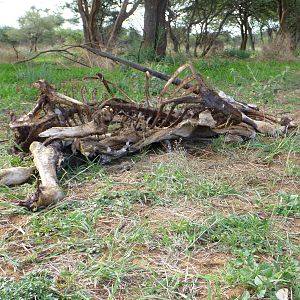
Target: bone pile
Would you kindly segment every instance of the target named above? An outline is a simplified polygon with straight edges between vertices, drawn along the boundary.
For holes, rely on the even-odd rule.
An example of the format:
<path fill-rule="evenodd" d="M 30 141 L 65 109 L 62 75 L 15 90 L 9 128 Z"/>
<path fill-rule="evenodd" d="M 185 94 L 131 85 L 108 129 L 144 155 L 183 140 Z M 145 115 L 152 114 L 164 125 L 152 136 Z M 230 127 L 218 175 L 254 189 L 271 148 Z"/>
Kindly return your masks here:
<path fill-rule="evenodd" d="M 201 77 L 190 64 L 186 64 L 178 69 L 169 79 L 157 97 L 150 97 L 149 88 L 150 73 L 146 73 L 145 94 L 145 99 L 141 104 L 133 101 L 121 91 L 125 95 L 123 99 L 112 96 L 112 87 L 117 88 L 113 83 L 107 80 L 99 73 L 94 77 L 88 78 L 98 80 L 103 83 L 111 97 L 100 101 L 95 95 L 88 100 L 83 96 L 83 102 L 57 92 L 55 88 L 42 79 L 34 84 L 40 93 L 36 104 L 31 112 L 11 122 L 10 127 L 15 132 L 15 142 L 22 151 L 32 155 L 35 167 L 5 169 L 0 172 L 0 184 L 13 185 L 25 183 L 36 170 L 39 174 L 40 179 L 35 193 L 22 205 L 31 208 L 45 207 L 63 199 L 64 194 L 58 183 L 57 172 L 66 153 L 72 153 L 76 155 L 83 155 L 91 159 L 98 157 L 102 163 L 138 152 L 145 147 L 155 143 L 173 140 L 198 140 L 217 137 L 224 134 L 226 141 L 240 142 L 255 138 L 256 134 L 260 133 L 275 137 L 286 134 L 290 128 L 296 127 L 289 118 L 279 119 L 272 115 L 260 111 L 256 106 L 239 102 L 222 92 L 217 93 L 208 87 Z M 191 75 L 187 76 L 184 80 L 179 80 L 177 76 L 185 70 L 189 70 Z"/>

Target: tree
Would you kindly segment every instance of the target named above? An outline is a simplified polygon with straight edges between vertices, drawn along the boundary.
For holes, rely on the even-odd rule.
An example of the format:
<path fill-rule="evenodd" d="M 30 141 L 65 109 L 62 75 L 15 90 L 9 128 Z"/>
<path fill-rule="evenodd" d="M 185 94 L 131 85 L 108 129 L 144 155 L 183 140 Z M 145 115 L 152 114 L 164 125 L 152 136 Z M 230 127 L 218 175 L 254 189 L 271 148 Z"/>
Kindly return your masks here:
<path fill-rule="evenodd" d="M 293 51 L 297 48 L 297 45 L 300 41 L 300 0 L 277 0 L 278 10 L 278 19 L 280 27 L 279 34 L 286 42 L 289 46 L 290 50 Z"/>
<path fill-rule="evenodd" d="M 100 40 L 99 32 L 97 22 L 97 18 L 99 14 L 101 7 L 101 1 L 99 0 L 92 0 L 90 4 L 88 0 L 77 0 L 77 5 L 78 11 L 80 14 L 83 25 L 83 29 L 85 44 L 89 44 L 89 46 L 93 47 L 97 45 L 99 46 Z"/>
<path fill-rule="evenodd" d="M 232 14 L 231 23 L 233 26 L 238 25 L 240 29 L 241 39 L 240 50 L 246 50 L 249 41 L 252 49 L 255 50 L 255 40 L 253 32 L 253 28 L 256 27 L 260 28 L 261 32 L 264 26 L 267 27 L 270 21 L 274 20 L 274 13 L 276 10 L 276 5 L 274 5 L 274 0 L 231 0 L 231 5 L 235 8 Z"/>
<path fill-rule="evenodd" d="M 249 23 L 249 18 L 251 15 L 251 1 L 246 1 L 239 4 L 237 5 L 236 12 L 236 20 L 240 28 L 241 37 L 241 41 L 240 50 L 246 50 L 248 38 L 248 33 L 250 28 Z"/>
<path fill-rule="evenodd" d="M 176 53 L 180 52 L 180 47 L 183 42 L 184 42 L 185 38 L 186 27 L 183 21 L 182 15 L 183 11 L 187 4 L 186 1 L 184 2 L 181 0 L 169 0 L 169 4 L 167 8 L 167 20 L 168 32 L 171 40 L 172 40 L 174 51 Z"/>
<path fill-rule="evenodd" d="M 185 35 L 185 45 L 186 53 L 190 53 L 191 43 L 191 37 L 194 37 L 195 42 L 194 55 L 198 56 L 198 48 L 201 48 L 201 56 L 205 56 L 217 40 L 218 37 L 221 33 L 228 19 L 234 10 L 234 6 L 231 0 L 217 0 L 213 1 L 209 0 L 192 0 L 188 1 L 178 0 L 173 0 L 171 8 L 172 11 L 177 11 L 177 15 L 180 15 L 182 24 L 186 28 Z"/>
<path fill-rule="evenodd" d="M 37 44 L 42 37 L 50 34 L 54 34 L 56 29 L 58 28 L 63 24 L 64 20 L 59 14 L 49 14 L 49 10 L 43 10 L 34 8 L 36 7 L 31 7 L 31 9 L 25 13 L 24 17 L 20 17 L 18 21 L 20 25 L 20 31 L 25 38 L 30 41 L 30 51 L 34 50 L 36 53 L 37 49 Z"/>
<path fill-rule="evenodd" d="M 143 45 L 143 49 L 147 51 L 151 52 L 155 54 L 157 58 L 164 57 L 166 53 L 167 39 L 167 30 L 166 13 L 168 2 L 168 0 L 145 0 L 144 28 Z"/>
<path fill-rule="evenodd" d="M 0 28 L 0 41 L 11 46 L 13 49 L 15 53 L 17 61 L 19 58 L 19 52 L 17 49 L 18 44 L 20 43 L 21 37 L 20 30 L 17 29 L 12 27 L 7 26 L 3 26 L 5 27 Z"/>
<path fill-rule="evenodd" d="M 121 1 L 119 0 L 73 0 L 70 2 L 66 3 L 66 7 L 72 10 L 75 14 L 79 14 L 82 21 L 84 37 L 85 43 L 90 45 L 92 47 L 100 47 L 100 45 L 106 45 L 107 49 L 111 50 L 121 32 L 124 21 L 131 16 L 142 2 L 142 0 L 136 0 L 132 1 L 126 0 Z M 75 23 L 78 19 L 74 18 Z"/>
<path fill-rule="evenodd" d="M 77 29 L 75 30 L 62 28 L 58 30 L 57 31 L 55 35 L 55 43 L 64 44 L 81 44 L 83 41 L 83 34 L 81 30 Z"/>
<path fill-rule="evenodd" d="M 132 3 L 132 5 L 131 9 L 127 12 L 127 8 L 129 4 L 129 0 L 124 0 L 121 7 L 112 29 L 106 46 L 108 51 L 110 51 L 112 46 L 116 41 L 117 37 L 120 33 L 122 28 L 123 22 L 131 16 L 142 2 L 142 0 L 137 0 Z"/>
<path fill-rule="evenodd" d="M 194 55 L 197 56 L 197 48 L 199 45 L 202 50 L 201 55 L 203 58 L 209 51 L 216 42 L 218 37 L 221 33 L 228 19 L 232 14 L 234 10 L 234 6 L 232 6 L 230 1 L 218 0 L 214 1 L 202 0 L 197 0 L 195 8 L 195 19 L 194 24 L 197 25 L 196 29 L 196 38 L 194 51 Z"/>

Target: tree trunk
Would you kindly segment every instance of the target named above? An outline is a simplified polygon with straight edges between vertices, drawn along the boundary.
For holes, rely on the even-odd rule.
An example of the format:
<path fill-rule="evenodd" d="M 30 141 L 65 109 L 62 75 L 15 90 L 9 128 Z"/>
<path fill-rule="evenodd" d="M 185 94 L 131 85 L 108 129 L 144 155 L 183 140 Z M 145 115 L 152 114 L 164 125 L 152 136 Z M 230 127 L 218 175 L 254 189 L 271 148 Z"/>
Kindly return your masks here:
<path fill-rule="evenodd" d="M 245 27 L 244 24 L 242 24 L 240 25 L 241 35 L 241 41 L 240 50 L 241 50 L 245 51 L 246 49 L 248 37 L 246 25 Z"/>
<path fill-rule="evenodd" d="M 16 59 L 19 60 L 19 53 L 14 43 L 12 46 L 16 56 Z"/>
<path fill-rule="evenodd" d="M 179 48 L 180 44 L 178 39 L 176 35 L 173 30 L 172 25 L 171 27 L 171 22 L 169 19 L 168 24 L 168 26 L 169 34 L 173 44 L 173 48 L 175 53 L 179 53 Z"/>
<path fill-rule="evenodd" d="M 198 53 L 197 50 L 201 43 L 201 41 L 203 38 L 201 34 L 196 34 L 196 37 L 194 49 L 194 57 L 198 57 Z"/>
<path fill-rule="evenodd" d="M 133 14 L 141 3 L 143 1 L 141 0 L 136 0 L 129 12 L 127 12 L 127 8 L 129 3 L 129 0 L 124 0 L 116 20 L 115 22 L 106 46 L 108 51 L 111 51 L 112 48 L 116 42 L 117 38 L 120 33 L 122 28 L 123 22 Z"/>
<path fill-rule="evenodd" d="M 260 26 L 260 38 L 262 43 L 264 43 L 263 30 L 263 26 Z"/>
<path fill-rule="evenodd" d="M 296 44 L 294 40 L 292 38 L 291 33 L 289 29 L 288 18 L 288 1 L 286 0 L 278 0 L 278 16 L 280 27 L 279 32 L 278 30 L 278 35 L 283 38 L 285 42 L 289 45 L 290 50 L 293 51 L 296 49 Z"/>
<path fill-rule="evenodd" d="M 191 26 L 188 26 L 186 33 L 186 39 L 185 48 L 186 54 L 190 54 L 190 38 Z"/>
<path fill-rule="evenodd" d="M 249 34 L 251 49 L 253 51 L 255 51 L 255 38 L 252 31 L 252 27 L 250 25 L 248 21 L 247 24 L 247 30 Z"/>
<path fill-rule="evenodd" d="M 267 28 L 268 41 L 271 42 L 273 39 L 273 29 L 271 28 Z"/>
<path fill-rule="evenodd" d="M 157 57 L 164 57 L 166 53 L 167 40 L 166 21 L 165 17 L 167 6 L 168 0 L 145 0 L 144 28 L 144 38 L 143 49 L 149 49 L 153 51 Z"/>
<path fill-rule="evenodd" d="M 91 47 L 95 47 L 99 46 L 100 42 L 99 31 L 98 32 L 97 19 L 97 15 L 99 14 L 101 6 L 101 0 L 93 0 L 90 9 L 87 0 L 77 0 L 78 10 L 80 14 L 82 21 L 83 25 L 83 29 L 85 44 L 87 44 L 91 46 Z"/>
<path fill-rule="evenodd" d="M 212 47 L 214 43 L 214 40 L 209 40 L 211 41 L 208 41 L 207 45 L 204 46 L 201 54 L 201 57 L 205 57 L 208 53 Z"/>

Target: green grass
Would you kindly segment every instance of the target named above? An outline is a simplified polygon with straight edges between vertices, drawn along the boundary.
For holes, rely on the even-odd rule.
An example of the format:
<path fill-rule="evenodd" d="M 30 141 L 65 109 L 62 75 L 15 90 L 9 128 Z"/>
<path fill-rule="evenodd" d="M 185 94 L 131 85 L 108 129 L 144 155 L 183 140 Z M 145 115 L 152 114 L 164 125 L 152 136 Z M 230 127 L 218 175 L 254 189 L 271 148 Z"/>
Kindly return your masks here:
<path fill-rule="evenodd" d="M 143 175 L 148 188 L 153 191 L 158 191 L 163 193 L 165 199 L 169 199 L 170 203 L 176 199 L 181 200 L 187 199 L 191 201 L 202 202 L 211 197 L 226 197 L 238 194 L 236 187 L 232 184 L 219 180 L 216 173 L 209 180 L 205 177 L 202 179 L 197 176 L 198 169 L 195 169 L 194 162 L 190 162 L 185 152 L 180 150 L 174 154 L 174 152 L 169 154 L 167 160 L 154 166 L 152 171 Z"/>
<path fill-rule="evenodd" d="M 236 49 L 232 48 L 230 49 L 225 49 L 224 54 L 224 55 L 229 57 L 242 59 L 246 59 L 251 57 L 251 55 L 256 54 L 250 51 L 243 51 L 239 49 Z"/>
<path fill-rule="evenodd" d="M 45 79 L 56 86 L 63 91 L 71 89 L 68 80 L 81 79 L 85 76 L 91 76 L 98 72 L 102 72 L 107 79 L 111 80 L 128 93 L 131 98 L 138 100 L 144 99 L 144 75 L 137 71 L 132 70 L 127 67 L 121 66 L 111 70 L 100 70 L 96 67 L 90 69 L 81 67 L 71 66 L 66 68 L 60 64 L 47 61 L 43 61 L 36 63 L 28 63 L 20 65 L 1 64 L 0 69 L 0 76 L 1 86 L 0 91 L 1 109 L 13 109 L 19 111 L 23 111 L 33 104 L 38 92 L 32 87 L 32 83 L 39 79 Z M 294 75 L 295 72 L 299 74 L 300 70 L 300 63 L 290 62 L 263 61 L 259 62 L 254 61 L 226 60 L 219 58 L 215 58 L 210 60 L 202 60 L 194 61 L 193 63 L 202 76 L 212 85 L 222 90 L 247 102 L 258 101 L 262 103 L 267 102 L 273 102 L 276 90 L 284 89 L 291 89 L 297 86 L 298 79 Z M 154 69 L 167 74 L 171 74 L 179 67 L 181 62 L 171 60 L 167 60 L 157 64 L 149 65 Z M 156 95 L 160 90 L 164 83 L 155 78 L 151 78 L 151 93 Z M 91 87 L 96 87 L 96 83 L 86 84 Z M 127 85 L 129 79 L 131 84 Z M 65 82 L 62 86 L 61 82 Z"/>
<path fill-rule="evenodd" d="M 272 211 L 273 214 L 282 216 L 287 217 L 291 217 L 300 218 L 300 195 L 296 194 L 293 194 L 283 193 L 279 195 L 277 202 L 273 204 L 268 207 L 268 210 Z"/>
<path fill-rule="evenodd" d="M 10 279 L 0 279 L 0 298 L 4 300 L 23 299 L 32 299 L 55 300 L 60 299 L 59 295 L 54 287 L 54 282 L 52 277 L 47 274 L 43 272 L 34 272 L 24 276 L 21 280 L 17 282 Z"/>
<path fill-rule="evenodd" d="M 59 175 L 60 183 L 68 196 L 55 206 L 41 211 L 30 212 L 16 205 L 18 201 L 23 200 L 35 191 L 36 179 L 19 187 L 0 187 L 0 299 L 137 299 L 223 299 L 226 294 L 227 299 L 276 299 L 275 292 L 282 288 L 292 290 L 294 299 L 299 298 L 299 245 L 300 233 L 297 224 L 299 217 L 299 134 L 274 139 L 258 136 L 256 140 L 240 144 L 227 145 L 222 138 L 213 140 L 212 144 L 196 144 L 191 147 L 192 155 L 179 144 L 171 153 L 148 149 L 131 158 L 132 168 L 129 172 L 113 172 L 102 166 L 98 160 L 90 161 L 83 158 L 75 163 L 66 160 Z M 19 115 L 34 106 L 37 94 L 31 83 L 41 78 L 46 79 L 60 91 L 72 95 L 71 83 L 80 86 L 79 79 L 99 72 L 122 88 L 133 99 L 140 102 L 144 97 L 144 75 L 121 65 L 112 69 L 84 68 L 49 59 L 41 59 L 36 62 L 19 65 L 0 64 L 0 120 L 2 127 L 0 139 L 9 141 L 0 143 L 0 167 L 27 166 L 33 162 L 30 158 L 23 159 L 8 152 L 12 142 L 12 133 L 6 130 L 10 111 Z M 210 85 L 246 102 L 254 102 L 272 109 L 292 111 L 299 100 L 299 95 L 284 104 L 276 100 L 278 91 L 290 93 L 299 88 L 300 62 L 287 62 L 212 58 L 192 61 L 196 68 Z M 155 70 L 169 74 L 186 61 L 180 56 L 170 56 L 159 63 L 148 64 Z M 164 84 L 153 77 L 151 81 L 151 94 L 156 96 Z M 87 98 L 99 83 L 86 81 Z M 100 100 L 106 92 L 101 87 Z M 78 88 L 75 97 L 80 99 Z"/>
<path fill-rule="evenodd" d="M 298 261 L 289 256 L 279 256 L 272 258 L 265 262 L 260 262 L 257 257 L 247 250 L 239 252 L 239 258 L 227 264 L 227 268 L 223 275 L 226 282 L 232 285 L 240 284 L 251 289 L 254 296 L 258 299 L 278 299 L 275 294 L 278 291 L 283 288 L 288 288 L 290 294 L 297 300 L 300 296 L 300 266 Z M 246 292 L 243 299 L 250 299 L 250 293 Z"/>
<path fill-rule="evenodd" d="M 187 249 L 189 250 L 203 247 L 209 244 L 214 244 L 214 248 L 224 251 L 235 251 L 241 249 L 248 249 L 249 251 L 270 252 L 275 248 L 278 241 L 276 233 L 270 220 L 261 219 L 255 215 L 247 214 L 245 215 L 232 215 L 227 217 L 215 215 L 201 223 L 191 221 L 183 219 L 177 222 L 171 222 L 168 229 L 162 228 L 163 235 L 162 239 L 165 243 L 170 245 L 177 239 L 184 243 Z"/>

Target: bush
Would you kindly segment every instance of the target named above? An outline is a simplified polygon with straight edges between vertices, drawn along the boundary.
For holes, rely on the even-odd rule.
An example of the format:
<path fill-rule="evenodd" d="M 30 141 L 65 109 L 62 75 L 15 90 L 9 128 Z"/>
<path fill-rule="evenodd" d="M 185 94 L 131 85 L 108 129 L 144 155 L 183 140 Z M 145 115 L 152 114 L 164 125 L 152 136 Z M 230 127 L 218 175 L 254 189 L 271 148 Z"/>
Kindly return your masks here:
<path fill-rule="evenodd" d="M 224 55 L 227 57 L 232 57 L 241 59 L 245 59 L 250 58 L 253 53 L 252 51 L 236 49 L 234 48 L 230 48 L 232 49 L 225 49 L 224 51 Z"/>

